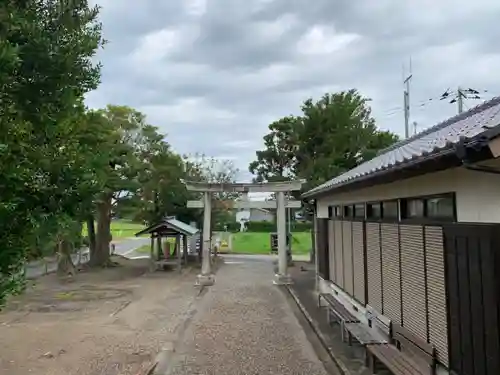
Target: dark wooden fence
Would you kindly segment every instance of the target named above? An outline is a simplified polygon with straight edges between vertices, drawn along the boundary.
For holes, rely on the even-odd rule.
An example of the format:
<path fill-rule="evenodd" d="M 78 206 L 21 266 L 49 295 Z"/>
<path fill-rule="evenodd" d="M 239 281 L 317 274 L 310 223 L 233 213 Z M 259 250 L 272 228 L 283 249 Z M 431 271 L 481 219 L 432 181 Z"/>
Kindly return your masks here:
<path fill-rule="evenodd" d="M 450 369 L 453 373 L 461 375 L 500 375 L 500 308 L 499 304 L 500 296 L 500 225 L 460 224 L 450 224 L 443 227 L 445 239 L 446 269 L 448 305 L 449 349 Z"/>

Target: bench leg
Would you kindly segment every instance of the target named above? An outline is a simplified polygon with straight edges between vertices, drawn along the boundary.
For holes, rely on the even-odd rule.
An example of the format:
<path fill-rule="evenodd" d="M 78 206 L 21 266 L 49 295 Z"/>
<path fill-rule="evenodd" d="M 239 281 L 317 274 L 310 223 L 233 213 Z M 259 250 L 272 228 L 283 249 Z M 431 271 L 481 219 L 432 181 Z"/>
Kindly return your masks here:
<path fill-rule="evenodd" d="M 342 342 L 345 342 L 345 336 L 344 338 L 345 332 L 344 322 L 342 321 L 340 322 L 341 332 L 341 336 Z"/>
<path fill-rule="evenodd" d="M 367 366 L 372 374 L 377 374 L 377 368 L 376 359 L 374 355 L 367 350 L 367 354 L 368 356 L 367 358 L 368 366 Z"/>
<path fill-rule="evenodd" d="M 352 346 L 352 334 L 348 331 L 347 330 L 348 338 L 348 345 L 351 346 Z"/>
<path fill-rule="evenodd" d="M 326 312 L 326 314 L 327 322 L 329 326 L 331 325 L 330 316 L 330 311 L 327 307 Z"/>

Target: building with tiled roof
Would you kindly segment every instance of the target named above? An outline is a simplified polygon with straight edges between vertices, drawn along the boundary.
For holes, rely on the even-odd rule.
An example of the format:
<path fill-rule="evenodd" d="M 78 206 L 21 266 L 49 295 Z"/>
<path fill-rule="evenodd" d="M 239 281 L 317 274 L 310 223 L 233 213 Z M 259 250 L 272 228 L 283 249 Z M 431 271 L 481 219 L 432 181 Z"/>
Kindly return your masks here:
<path fill-rule="evenodd" d="M 306 192 L 302 197 L 315 202 L 315 249 L 320 293 L 329 293 L 369 331 L 376 327 L 385 327 L 388 336 L 397 332 L 405 332 L 412 346 L 422 342 L 434 349 L 438 373 L 500 375 L 500 158 L 500 98 L 496 98 L 453 117 L 382 151 L 373 159 Z M 379 354 L 387 349 L 385 361 L 408 357 L 400 347 L 390 344 L 372 351 Z M 421 345 L 412 352 L 425 356 Z M 388 342 L 394 342 L 394 337 L 387 337 Z"/>

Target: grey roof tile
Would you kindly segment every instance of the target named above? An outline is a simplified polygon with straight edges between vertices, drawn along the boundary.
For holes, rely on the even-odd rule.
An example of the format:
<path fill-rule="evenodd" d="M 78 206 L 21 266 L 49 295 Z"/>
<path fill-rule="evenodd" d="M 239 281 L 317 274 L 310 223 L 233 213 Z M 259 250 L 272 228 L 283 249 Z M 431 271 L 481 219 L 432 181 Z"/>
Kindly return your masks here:
<path fill-rule="evenodd" d="M 197 228 L 176 219 L 169 218 L 164 221 L 180 231 L 187 235 L 192 235 L 196 234 L 199 230 Z"/>
<path fill-rule="evenodd" d="M 451 148 L 462 139 L 468 139 L 479 135 L 489 129 L 500 125 L 500 96 L 491 100 L 436 125 L 414 136 L 399 142 L 383 150 L 374 158 L 316 187 L 305 194 L 306 196 L 332 189 L 337 186 L 353 182 L 361 178 L 365 178 L 378 172 L 417 161 L 429 155 L 438 153 Z"/>
<path fill-rule="evenodd" d="M 165 226 L 174 230 L 184 235 L 191 236 L 200 231 L 196 228 L 183 222 L 178 220 L 173 217 L 167 217 L 163 219 L 163 220 L 148 227 L 135 234 L 137 236 L 139 236 L 147 233 L 151 233 L 158 229 Z"/>

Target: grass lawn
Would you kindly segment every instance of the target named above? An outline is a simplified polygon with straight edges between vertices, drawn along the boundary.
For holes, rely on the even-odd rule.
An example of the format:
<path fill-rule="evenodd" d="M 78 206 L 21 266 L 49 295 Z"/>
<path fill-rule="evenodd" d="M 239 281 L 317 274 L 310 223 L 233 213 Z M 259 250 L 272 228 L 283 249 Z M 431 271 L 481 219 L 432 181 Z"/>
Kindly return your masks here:
<path fill-rule="evenodd" d="M 270 245 L 270 233 L 250 232 L 246 233 L 234 233 L 232 243 L 232 253 L 249 254 L 269 254 L 271 250 Z M 311 248 L 311 236 L 310 232 L 297 232 L 292 233 L 293 237 L 292 244 L 292 254 L 308 254 Z"/>
<path fill-rule="evenodd" d="M 145 228 L 145 226 L 139 223 L 135 223 L 130 221 L 122 220 L 112 220 L 111 225 L 111 233 L 114 241 L 122 239 L 129 237 L 134 237 L 136 233 Z M 82 235 L 87 237 L 87 228 L 84 224 Z"/>
<path fill-rule="evenodd" d="M 248 232 L 246 233 L 233 233 L 232 248 L 231 253 L 248 254 L 269 254 L 271 250 L 270 247 L 270 233 Z M 311 247 L 311 236 L 310 232 L 293 232 L 292 253 L 295 254 L 309 254 Z M 150 250 L 150 244 L 137 248 L 136 252 L 145 254 L 149 254 Z M 173 244 L 175 240 L 174 238 L 169 238 L 169 241 Z"/>

